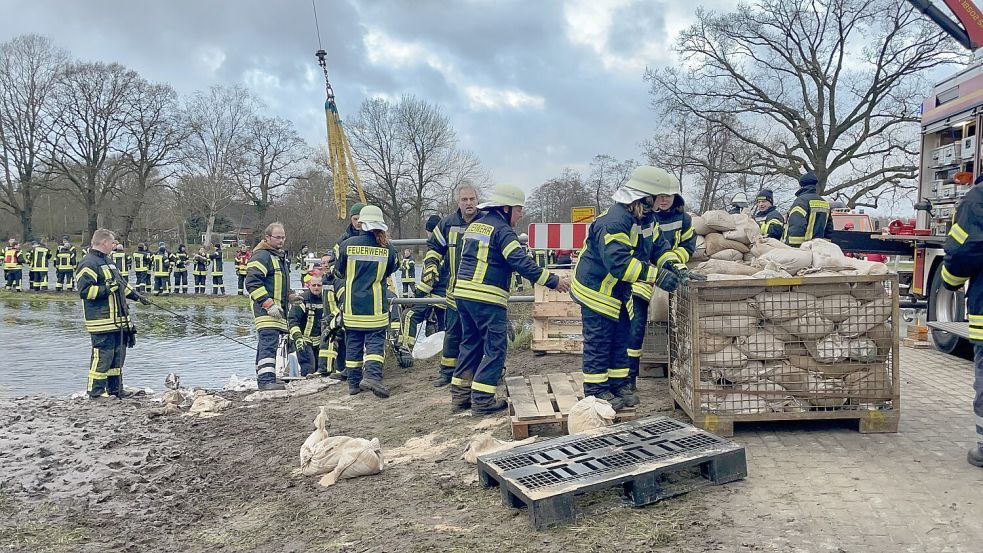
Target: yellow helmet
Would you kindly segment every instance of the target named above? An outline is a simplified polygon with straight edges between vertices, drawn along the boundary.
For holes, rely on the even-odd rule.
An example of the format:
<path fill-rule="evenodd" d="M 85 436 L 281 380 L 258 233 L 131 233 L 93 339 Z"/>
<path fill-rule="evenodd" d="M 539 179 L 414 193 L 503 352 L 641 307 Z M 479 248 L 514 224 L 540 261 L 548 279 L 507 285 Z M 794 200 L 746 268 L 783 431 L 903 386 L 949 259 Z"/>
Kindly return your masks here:
<path fill-rule="evenodd" d="M 631 176 L 624 186 L 645 194 L 653 196 L 663 194 L 669 195 L 680 194 L 681 190 L 681 185 L 678 178 L 665 170 L 654 166 L 640 166 L 633 171 Z"/>
<path fill-rule="evenodd" d="M 495 187 L 488 201 L 484 202 L 477 207 L 484 209 L 494 207 L 505 207 L 524 206 L 525 198 L 525 193 L 520 189 L 514 185 L 500 184 Z"/>

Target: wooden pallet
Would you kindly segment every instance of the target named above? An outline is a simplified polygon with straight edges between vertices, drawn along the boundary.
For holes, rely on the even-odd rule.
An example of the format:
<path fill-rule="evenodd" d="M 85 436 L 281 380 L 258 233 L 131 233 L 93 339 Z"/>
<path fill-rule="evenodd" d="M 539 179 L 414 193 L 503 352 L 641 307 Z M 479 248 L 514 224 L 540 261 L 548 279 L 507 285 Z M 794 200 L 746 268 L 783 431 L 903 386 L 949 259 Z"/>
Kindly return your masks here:
<path fill-rule="evenodd" d="M 902 341 L 902 346 L 917 349 L 927 349 L 935 347 L 931 341 L 923 340 L 917 340 L 909 338 L 904 338 Z"/>
<path fill-rule="evenodd" d="M 583 386 L 583 374 L 578 372 L 506 377 L 505 381 L 512 432 L 514 439 L 522 439 L 529 436 L 529 427 L 535 425 L 546 425 L 553 426 L 555 431 L 567 433 L 567 419 L 571 408 L 584 397 Z M 624 408 L 617 413 L 616 421 L 627 421 L 637 417 L 636 408 Z"/>
<path fill-rule="evenodd" d="M 619 486 L 634 505 L 639 507 L 701 487 L 735 481 L 747 477 L 746 453 L 743 447 L 674 419 L 658 416 L 597 429 L 588 433 L 557 438 L 479 457 L 478 474 L 481 485 L 486 488 L 499 486 L 505 506 L 514 508 L 527 507 L 531 525 L 538 530 L 570 522 L 576 519 L 575 496 Z"/>

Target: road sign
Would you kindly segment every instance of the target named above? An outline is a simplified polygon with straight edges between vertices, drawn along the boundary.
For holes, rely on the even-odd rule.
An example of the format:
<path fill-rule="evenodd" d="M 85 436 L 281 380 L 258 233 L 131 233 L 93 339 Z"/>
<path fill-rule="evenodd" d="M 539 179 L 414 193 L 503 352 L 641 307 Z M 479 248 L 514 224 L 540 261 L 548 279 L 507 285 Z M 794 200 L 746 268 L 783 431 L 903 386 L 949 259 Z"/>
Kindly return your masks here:
<path fill-rule="evenodd" d="M 571 223 L 590 223 L 594 221 L 596 217 L 596 209 L 592 206 L 587 207 L 573 207 L 571 211 Z"/>

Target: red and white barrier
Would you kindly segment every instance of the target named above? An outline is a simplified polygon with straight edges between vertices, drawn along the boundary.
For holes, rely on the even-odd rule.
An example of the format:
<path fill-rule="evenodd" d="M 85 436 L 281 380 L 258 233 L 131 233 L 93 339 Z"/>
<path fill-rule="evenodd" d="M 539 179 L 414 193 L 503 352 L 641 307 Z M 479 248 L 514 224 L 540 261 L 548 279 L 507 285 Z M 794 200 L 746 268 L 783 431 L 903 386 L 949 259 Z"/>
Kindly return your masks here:
<path fill-rule="evenodd" d="M 587 236 L 589 223 L 533 223 L 528 226 L 529 245 L 530 249 L 555 249 L 578 250 L 582 247 Z"/>

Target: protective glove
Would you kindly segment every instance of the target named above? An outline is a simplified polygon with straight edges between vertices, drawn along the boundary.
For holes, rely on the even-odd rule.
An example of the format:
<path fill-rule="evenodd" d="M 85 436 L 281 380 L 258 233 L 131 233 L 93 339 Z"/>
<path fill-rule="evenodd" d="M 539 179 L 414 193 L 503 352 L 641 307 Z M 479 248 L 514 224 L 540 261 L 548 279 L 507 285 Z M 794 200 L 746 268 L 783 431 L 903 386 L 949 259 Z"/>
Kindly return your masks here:
<path fill-rule="evenodd" d="M 303 336 L 298 336 L 294 341 L 295 351 L 299 352 L 304 350 L 306 346 L 306 342 Z"/>
<path fill-rule="evenodd" d="M 682 281 L 706 281 L 707 279 L 706 275 L 705 275 L 691 271 L 685 264 L 675 264 L 674 267 L 676 271 L 679 275 Z"/>
<path fill-rule="evenodd" d="M 109 282 L 107 287 L 110 293 L 116 293 L 119 289 L 119 284 L 115 280 L 110 282 Z"/>
<path fill-rule="evenodd" d="M 661 289 L 667 292 L 672 293 L 679 285 L 681 280 L 680 276 L 677 272 L 676 268 L 668 264 L 666 264 L 659 269 L 656 276 L 655 284 Z"/>
<path fill-rule="evenodd" d="M 138 294 L 137 296 L 137 300 L 143 305 L 148 306 L 152 304 L 152 303 L 147 297 Z"/>
<path fill-rule="evenodd" d="M 275 318 L 282 319 L 284 318 L 284 313 L 281 307 L 272 299 L 268 299 L 263 305 L 263 307 L 267 313 L 269 315 Z"/>

